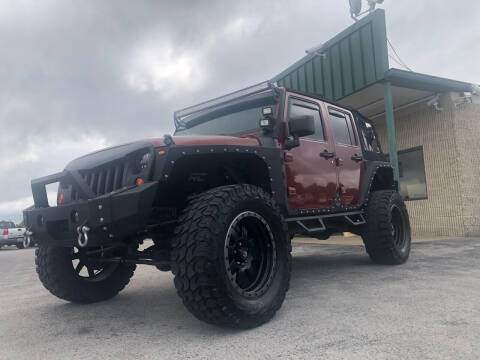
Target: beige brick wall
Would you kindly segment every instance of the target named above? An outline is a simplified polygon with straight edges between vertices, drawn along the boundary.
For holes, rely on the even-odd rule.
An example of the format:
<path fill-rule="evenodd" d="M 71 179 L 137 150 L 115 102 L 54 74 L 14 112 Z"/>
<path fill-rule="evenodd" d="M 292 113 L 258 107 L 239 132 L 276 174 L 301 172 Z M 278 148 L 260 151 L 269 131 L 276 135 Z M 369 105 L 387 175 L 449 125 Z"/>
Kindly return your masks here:
<path fill-rule="evenodd" d="M 464 230 L 466 236 L 476 236 L 480 235 L 480 97 L 473 97 L 473 102 L 460 105 L 462 100 L 452 93 L 453 102 L 460 104 L 455 107 L 454 115 L 457 156 L 460 170 L 460 177 Z"/>
<path fill-rule="evenodd" d="M 406 201 L 410 216 L 413 236 L 466 236 L 464 223 L 462 198 L 460 168 L 456 148 L 455 127 L 456 114 L 450 95 L 446 93 L 441 99 L 442 112 L 437 111 L 423 103 L 415 105 L 395 112 L 396 133 L 398 149 L 403 150 L 419 146 L 423 146 L 428 196 L 427 200 Z M 374 119 L 384 152 L 388 152 L 385 119 L 383 117 Z M 480 203 L 479 197 L 477 203 Z"/>

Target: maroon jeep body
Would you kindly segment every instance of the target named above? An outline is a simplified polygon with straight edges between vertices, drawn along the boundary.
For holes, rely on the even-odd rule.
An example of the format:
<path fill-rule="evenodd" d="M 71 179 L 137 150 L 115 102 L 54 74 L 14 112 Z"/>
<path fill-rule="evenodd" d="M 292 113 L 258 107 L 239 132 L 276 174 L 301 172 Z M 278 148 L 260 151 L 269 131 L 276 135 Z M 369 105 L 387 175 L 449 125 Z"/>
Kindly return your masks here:
<path fill-rule="evenodd" d="M 118 146 L 84 156 L 69 163 L 63 172 L 31 181 L 35 205 L 23 212 L 28 232 L 39 245 L 36 256 L 37 271 L 44 286 L 55 295 L 68 301 L 85 303 L 103 300 L 116 295 L 129 281 L 137 264 L 154 265 L 161 270 L 174 272 L 177 291 L 187 308 L 198 318 L 211 323 L 245 328 L 259 325 L 269 320 L 281 306 L 289 285 L 291 262 L 291 240 L 295 235 L 325 239 L 334 233 L 351 232 L 362 236 L 368 254 L 375 263 L 402 264 L 408 259 L 410 248 L 410 226 L 406 208 L 398 193 L 391 166 L 380 147 L 373 123 L 354 110 L 325 100 L 314 95 L 295 92 L 267 82 L 175 112 L 175 136 L 166 135 L 161 139 L 149 139 Z M 57 206 L 49 206 L 44 186 L 59 181 Z M 152 239 L 154 244 L 140 252 L 137 247 L 146 239 Z"/>

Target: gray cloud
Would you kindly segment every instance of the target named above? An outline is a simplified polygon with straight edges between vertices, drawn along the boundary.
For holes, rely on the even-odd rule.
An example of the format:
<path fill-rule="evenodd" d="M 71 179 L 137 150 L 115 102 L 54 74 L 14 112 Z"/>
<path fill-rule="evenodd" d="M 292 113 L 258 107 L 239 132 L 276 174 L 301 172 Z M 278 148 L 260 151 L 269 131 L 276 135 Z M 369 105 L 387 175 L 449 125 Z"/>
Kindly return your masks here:
<path fill-rule="evenodd" d="M 144 137 L 159 136 L 173 130 L 172 113 L 176 109 L 270 78 L 301 57 L 306 49 L 325 41 L 352 23 L 348 13 L 348 1 L 323 1 L 319 0 L 275 1 L 66 1 L 39 1 L 0 2 L 0 123 L 2 131 L 0 139 L 0 169 L 6 169 L 0 176 L 0 218 L 9 217 L 20 220 L 19 205 L 28 202 L 30 179 L 61 170 L 68 160 L 99 147 Z M 463 1 L 463 8 L 451 3 L 439 8 L 437 1 L 386 0 L 388 34 L 405 61 L 416 71 L 474 82 L 480 82 L 478 20 L 480 5 L 475 0 Z"/>

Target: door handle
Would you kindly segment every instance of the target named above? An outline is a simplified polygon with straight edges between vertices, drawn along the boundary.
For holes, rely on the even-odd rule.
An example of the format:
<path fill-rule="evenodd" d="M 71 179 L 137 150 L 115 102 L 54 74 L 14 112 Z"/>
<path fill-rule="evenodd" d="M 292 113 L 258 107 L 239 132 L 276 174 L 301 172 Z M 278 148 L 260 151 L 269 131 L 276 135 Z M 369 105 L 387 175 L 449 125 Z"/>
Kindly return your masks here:
<path fill-rule="evenodd" d="M 355 154 L 350 158 L 353 160 L 357 162 L 359 162 L 363 160 L 363 156 Z"/>
<path fill-rule="evenodd" d="M 329 151 L 325 149 L 324 151 L 320 153 L 320 156 L 326 159 L 332 158 L 335 157 L 335 152 L 329 152 Z"/>

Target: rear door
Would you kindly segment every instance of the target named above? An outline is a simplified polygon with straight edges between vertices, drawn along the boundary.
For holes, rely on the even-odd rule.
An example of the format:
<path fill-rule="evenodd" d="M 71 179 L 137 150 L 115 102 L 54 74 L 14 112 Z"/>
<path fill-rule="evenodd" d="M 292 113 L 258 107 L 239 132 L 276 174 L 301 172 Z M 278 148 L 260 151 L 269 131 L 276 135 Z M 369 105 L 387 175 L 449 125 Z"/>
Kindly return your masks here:
<path fill-rule="evenodd" d="M 284 118 L 287 124 L 290 118 L 307 115 L 313 116 L 315 120 L 316 133 L 311 136 L 300 138 L 300 146 L 284 151 L 289 204 L 293 209 L 310 209 L 327 208 L 332 205 L 337 191 L 337 177 L 333 151 L 334 143 L 327 138 L 325 128 L 325 122 L 321 112 L 321 102 L 295 94 L 288 96 L 287 101 L 288 107 Z"/>
<path fill-rule="evenodd" d="M 357 205 L 360 199 L 360 191 L 361 181 L 364 170 L 364 161 L 361 148 L 352 114 L 349 112 L 331 105 L 325 104 L 324 112 L 328 118 L 328 122 L 330 130 L 334 139 L 335 163 L 338 175 L 338 190 L 342 206 L 347 207 Z"/>

